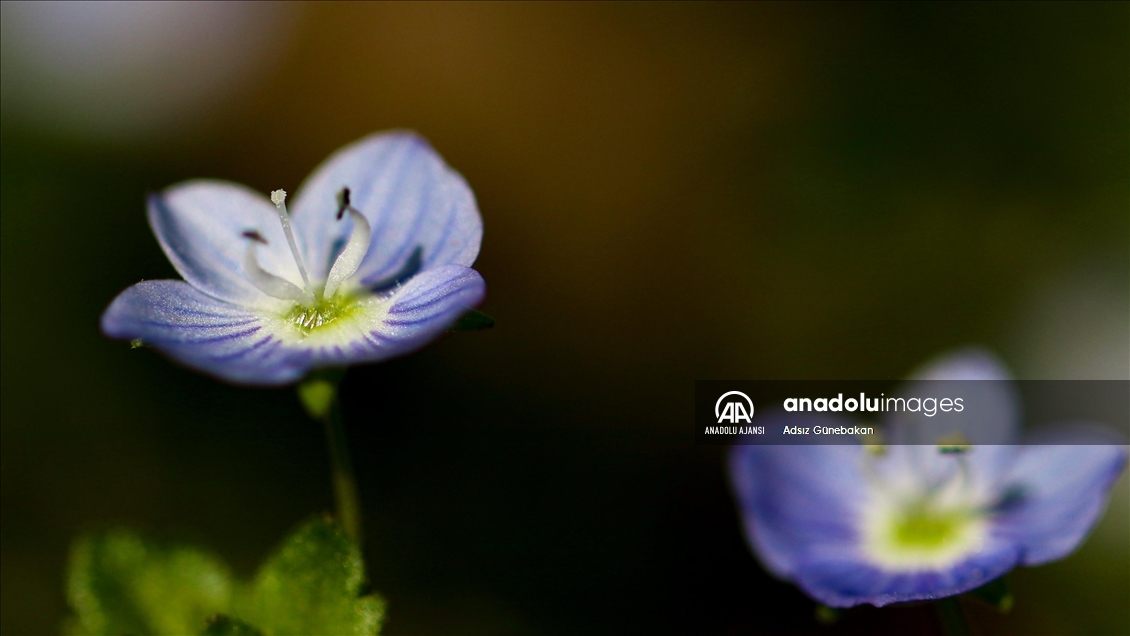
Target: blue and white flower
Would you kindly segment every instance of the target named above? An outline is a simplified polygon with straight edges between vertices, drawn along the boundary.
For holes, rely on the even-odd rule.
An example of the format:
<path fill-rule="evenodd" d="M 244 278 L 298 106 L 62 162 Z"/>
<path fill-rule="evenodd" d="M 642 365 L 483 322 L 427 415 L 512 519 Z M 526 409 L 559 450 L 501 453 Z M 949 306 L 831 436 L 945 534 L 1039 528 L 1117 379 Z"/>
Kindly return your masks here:
<path fill-rule="evenodd" d="M 932 443 L 895 418 L 888 418 L 885 432 L 894 443 L 883 447 L 856 445 L 822 446 L 735 446 L 730 456 L 729 471 L 748 541 L 764 566 L 774 575 L 793 582 L 813 598 L 832 607 L 936 599 L 966 592 L 993 580 L 1017 566 L 1043 564 L 1067 556 L 1082 542 L 1105 508 L 1108 491 L 1127 463 L 1127 447 L 1095 430 L 1092 438 L 1073 437 L 1074 444 L 1016 445 L 1019 408 L 1007 382 L 981 383 L 980 405 L 994 417 L 967 434 L 983 439 L 961 452 Z M 956 354 L 927 367 L 918 379 L 1007 379 L 1007 374 L 994 357 L 976 351 Z M 813 425 L 844 425 L 841 419 L 814 415 Z M 760 423 L 772 427 L 774 415 L 766 415 Z"/>
<path fill-rule="evenodd" d="M 276 385 L 297 381 L 311 369 L 377 361 L 409 352 L 432 340 L 483 299 L 486 285 L 472 266 L 479 252 L 483 225 L 470 187 L 423 139 L 409 132 L 372 135 L 340 150 L 315 171 L 300 188 L 288 213 L 285 191 L 275 190 L 269 199 L 243 185 L 203 179 L 179 184 L 149 198 L 147 218 L 162 248 L 184 280 L 143 281 L 123 291 L 101 316 L 102 331 L 113 338 L 138 340 L 195 369 L 241 384 Z"/>

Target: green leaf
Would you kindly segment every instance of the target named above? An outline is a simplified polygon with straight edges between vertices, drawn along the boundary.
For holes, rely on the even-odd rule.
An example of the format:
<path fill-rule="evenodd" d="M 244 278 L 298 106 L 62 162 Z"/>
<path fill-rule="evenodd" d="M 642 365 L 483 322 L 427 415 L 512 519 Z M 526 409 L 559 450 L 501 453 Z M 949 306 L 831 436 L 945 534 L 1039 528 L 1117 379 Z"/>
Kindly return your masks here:
<path fill-rule="evenodd" d="M 384 601 L 374 595 L 359 597 L 365 578 L 360 550 L 338 525 L 328 518 L 317 518 L 306 523 L 287 539 L 256 575 L 248 594 L 240 605 L 238 615 L 263 629 L 266 634 L 344 634 L 371 635 L 378 633 L 384 614 Z"/>
<path fill-rule="evenodd" d="M 230 606 L 233 594 L 233 586 L 229 572 L 223 563 L 208 553 L 189 547 L 166 548 L 155 544 L 130 531 L 116 530 L 78 539 L 72 548 L 67 579 L 67 597 L 77 616 L 66 628 L 71 633 L 108 634 L 190 634 L 199 632 L 207 617 Z"/>
<path fill-rule="evenodd" d="M 237 619 L 221 614 L 217 614 L 208 618 L 205 630 L 203 631 L 204 636 L 265 636 L 262 631 Z"/>
<path fill-rule="evenodd" d="M 487 314 L 475 310 L 471 310 L 461 316 L 449 330 L 453 332 L 458 331 L 474 331 L 488 329 L 495 325 L 495 320 Z"/>
<path fill-rule="evenodd" d="M 1002 576 L 986 584 L 967 593 L 968 595 L 973 597 L 992 606 L 1002 613 L 1006 613 L 1010 612 L 1014 604 L 1015 599 L 1007 582 L 1006 578 Z"/>

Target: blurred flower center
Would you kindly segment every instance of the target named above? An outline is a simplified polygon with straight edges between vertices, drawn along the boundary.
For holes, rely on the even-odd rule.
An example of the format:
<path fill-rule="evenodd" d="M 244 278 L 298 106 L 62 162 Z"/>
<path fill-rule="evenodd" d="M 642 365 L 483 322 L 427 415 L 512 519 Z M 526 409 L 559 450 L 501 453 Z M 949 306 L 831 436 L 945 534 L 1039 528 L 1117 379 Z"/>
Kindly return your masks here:
<path fill-rule="evenodd" d="M 865 538 L 866 549 L 873 562 L 887 569 L 909 571 L 927 568 L 946 567 L 980 549 L 986 534 L 985 515 L 970 487 L 969 467 L 962 457 L 954 457 L 956 470 L 940 482 L 932 484 L 917 483 L 909 491 L 895 492 L 872 471 L 872 502 L 864 516 L 861 531 Z"/>
<path fill-rule="evenodd" d="M 953 540 L 954 536 L 958 534 L 968 515 L 953 511 L 942 512 L 923 508 L 908 511 L 904 516 L 895 519 L 892 537 L 895 543 L 911 549 L 927 548 L 935 548 Z"/>

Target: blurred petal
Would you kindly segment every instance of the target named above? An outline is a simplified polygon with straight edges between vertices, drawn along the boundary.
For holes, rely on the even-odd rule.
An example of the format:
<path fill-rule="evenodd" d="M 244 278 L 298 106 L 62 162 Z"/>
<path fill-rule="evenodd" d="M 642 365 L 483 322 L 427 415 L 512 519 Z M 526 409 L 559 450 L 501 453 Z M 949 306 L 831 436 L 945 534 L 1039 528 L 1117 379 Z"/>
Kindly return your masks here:
<path fill-rule="evenodd" d="M 185 365 L 233 382 L 256 384 L 283 384 L 298 379 L 306 371 L 309 356 L 307 352 L 287 347 L 260 316 L 243 308 L 211 297 L 182 281 L 158 280 L 138 283 L 119 294 L 104 313 L 101 322 L 103 333 L 115 338 L 139 339 Z"/>
<path fill-rule="evenodd" d="M 1023 447 L 1006 480 L 1006 491 L 1012 495 L 1001 515 L 995 521 L 997 535 L 1011 539 L 1023 547 L 1023 562 L 1031 566 L 1064 557 L 1080 544 L 1104 510 L 1109 489 L 1127 464 L 1127 447 L 1119 445 L 1047 445 Z"/>
<path fill-rule="evenodd" d="M 817 550 L 854 549 L 859 543 L 858 531 L 859 513 L 867 495 L 867 485 L 861 469 L 864 453 L 861 446 L 747 446 L 734 446 L 729 459 L 730 480 L 739 506 L 747 539 L 765 566 L 777 576 L 791 578 L 803 562 Z M 813 418 L 815 424 L 830 424 L 826 419 Z"/>
<path fill-rule="evenodd" d="M 976 347 L 967 347 L 940 356 L 924 364 L 911 374 L 909 380 L 1010 380 L 1013 378 L 1003 363 L 992 352 Z"/>
<path fill-rule="evenodd" d="M 441 157 L 419 136 L 405 131 L 372 135 L 338 151 L 316 170 L 298 191 L 292 210 L 295 230 L 303 240 L 306 263 L 315 279 L 324 279 L 337 255 L 344 246 L 353 222 L 349 218 L 336 221 L 337 193 L 344 187 L 350 187 L 352 205 L 366 217 L 372 227 L 372 244 L 356 275 L 363 285 L 370 286 L 399 272 L 418 247 L 422 250 L 422 270 L 450 264 L 470 266 L 478 255 L 482 233 L 482 223 L 472 192 L 462 177 L 445 164 Z"/>
<path fill-rule="evenodd" d="M 798 567 L 797 584 L 808 594 L 822 603 L 834 607 L 849 607 L 865 603 L 880 606 L 891 603 L 942 598 L 974 589 L 1002 575 L 1018 564 L 1019 548 L 1008 541 L 993 540 L 974 555 L 949 568 L 906 572 L 893 572 L 880 569 L 858 557 L 857 553 L 846 550 L 835 552 L 828 550 L 813 555 Z"/>
<path fill-rule="evenodd" d="M 1020 547 L 1010 540 L 977 530 L 975 542 L 964 556 L 960 548 L 952 563 L 934 567 L 882 566 L 868 550 L 865 528 L 878 497 L 911 500 L 933 484 L 951 484 L 959 469 L 957 456 L 940 454 L 934 446 L 891 446 L 883 456 L 868 457 L 861 446 L 736 446 L 730 455 L 730 474 L 748 540 L 763 564 L 774 574 L 794 581 L 811 596 L 830 606 L 847 607 L 865 603 L 880 605 L 896 602 L 938 598 L 973 589 L 1003 574 L 1019 562 Z M 976 447 L 961 458 L 968 464 L 968 481 L 953 505 L 966 501 L 994 501 L 995 485 L 1015 454 L 1009 447 Z M 812 417 L 811 426 L 842 424 L 835 418 Z M 776 427 L 773 415 L 757 423 Z"/>
<path fill-rule="evenodd" d="M 255 230 L 269 242 L 257 251 L 258 261 L 264 270 L 293 282 L 301 287 L 301 277 L 289 249 L 274 207 L 265 196 L 241 185 L 219 181 L 190 181 L 170 188 L 160 194 L 150 197 L 148 211 L 150 224 L 170 261 L 186 281 L 210 296 L 235 303 L 254 305 L 264 302 L 265 295 L 252 285 L 243 267 L 247 241 L 242 235 L 245 230 Z"/>
<path fill-rule="evenodd" d="M 891 444 L 915 444 L 934 445 L 958 432 L 972 444 L 1008 444 L 1016 441 L 1020 420 L 1020 401 L 1010 375 L 998 358 L 987 351 L 975 348 L 966 348 L 940 357 L 928 363 L 915 372 L 907 382 L 900 386 L 897 394 L 900 398 L 937 399 L 963 397 L 963 411 L 946 413 L 934 408 L 934 415 L 928 417 L 923 411 L 890 413 L 884 418 Z"/>

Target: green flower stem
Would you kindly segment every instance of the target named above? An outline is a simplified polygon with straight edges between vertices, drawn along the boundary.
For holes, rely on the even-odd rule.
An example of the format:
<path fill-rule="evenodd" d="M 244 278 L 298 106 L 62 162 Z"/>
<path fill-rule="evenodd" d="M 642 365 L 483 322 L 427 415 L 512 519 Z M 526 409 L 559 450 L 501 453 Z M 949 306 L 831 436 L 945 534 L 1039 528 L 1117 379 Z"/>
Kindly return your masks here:
<path fill-rule="evenodd" d="M 333 467 L 332 474 L 336 508 L 339 521 L 349 537 L 357 544 L 361 546 L 361 520 L 360 507 L 355 478 L 349 456 L 342 421 L 340 405 L 335 403 L 330 416 L 325 421 L 327 438 Z"/>
<path fill-rule="evenodd" d="M 354 474 L 349 457 L 338 396 L 340 383 L 344 375 L 344 369 L 327 369 L 313 372 L 298 385 L 298 394 L 303 405 L 311 418 L 324 423 L 332 468 L 332 482 L 335 496 L 336 518 L 346 533 L 357 545 L 361 546 L 361 512 Z"/>

